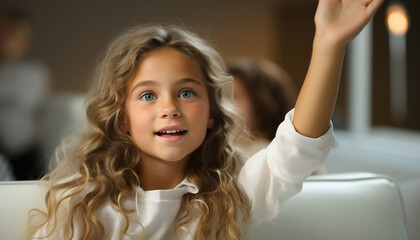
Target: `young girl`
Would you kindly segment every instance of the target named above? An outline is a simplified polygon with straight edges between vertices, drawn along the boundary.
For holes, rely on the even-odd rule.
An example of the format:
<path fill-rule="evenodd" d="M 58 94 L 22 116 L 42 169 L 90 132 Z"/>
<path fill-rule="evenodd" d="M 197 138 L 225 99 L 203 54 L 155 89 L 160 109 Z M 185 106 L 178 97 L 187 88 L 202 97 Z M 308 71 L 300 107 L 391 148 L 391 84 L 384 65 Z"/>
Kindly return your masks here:
<path fill-rule="evenodd" d="M 335 143 L 330 120 L 334 105 L 345 45 L 368 23 L 382 0 L 352 0 L 348 1 L 320 0 L 315 18 L 316 26 L 312 58 L 306 79 L 299 96 L 294 111 L 289 112 L 277 131 L 276 137 L 266 149 L 256 154 L 242 166 L 240 159 L 231 143 L 231 131 L 235 115 L 227 99 L 222 97 L 222 88 L 233 80 L 227 73 L 219 55 L 206 43 L 195 35 L 179 28 L 154 26 L 133 28 L 116 39 L 111 45 L 96 74 L 97 87 L 92 93 L 86 113 L 92 128 L 79 146 L 48 178 L 49 190 L 46 196 L 46 212 L 40 222 L 32 226 L 29 232 L 31 238 L 42 239 L 242 239 L 246 237 L 246 227 L 276 216 L 280 204 L 300 190 L 304 179 L 315 169 L 319 167 Z"/>

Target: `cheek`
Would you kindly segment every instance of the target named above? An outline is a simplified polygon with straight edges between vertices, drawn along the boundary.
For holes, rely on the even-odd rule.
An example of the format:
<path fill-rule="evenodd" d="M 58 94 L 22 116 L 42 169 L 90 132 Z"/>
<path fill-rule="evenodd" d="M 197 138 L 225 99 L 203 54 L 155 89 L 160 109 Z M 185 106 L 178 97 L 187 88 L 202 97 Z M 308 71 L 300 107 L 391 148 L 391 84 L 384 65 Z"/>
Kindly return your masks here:
<path fill-rule="evenodd" d="M 151 129 L 150 123 L 151 125 L 152 121 L 152 115 L 143 109 L 136 109 L 136 111 L 131 111 L 128 117 L 129 131 L 132 137 L 135 137 L 135 135 L 140 135 Z"/>
<path fill-rule="evenodd" d="M 207 130 L 207 126 L 209 119 L 209 109 L 208 105 L 204 104 L 198 104 L 193 106 L 189 109 L 189 113 L 190 122 L 195 125 L 196 131 L 199 130 L 200 132 L 205 134 Z"/>

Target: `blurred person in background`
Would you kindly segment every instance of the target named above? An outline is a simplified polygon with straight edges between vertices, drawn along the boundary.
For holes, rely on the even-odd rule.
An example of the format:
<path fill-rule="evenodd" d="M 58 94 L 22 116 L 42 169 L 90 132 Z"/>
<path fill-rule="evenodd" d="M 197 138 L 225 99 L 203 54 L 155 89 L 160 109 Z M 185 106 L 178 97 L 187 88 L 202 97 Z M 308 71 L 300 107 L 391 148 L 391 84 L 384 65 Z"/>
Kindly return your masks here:
<path fill-rule="evenodd" d="M 40 109 L 47 95 L 49 87 L 49 72 L 45 66 L 36 61 L 27 59 L 28 54 L 31 46 L 31 28 L 26 14 L 20 10 L 15 8 L 10 8 L 0 12 L 0 154 L 9 162 L 13 169 L 13 173 L 17 180 L 21 180 L 38 179 L 41 174 L 38 168 L 39 158 L 37 142 L 37 128 Z"/>
<path fill-rule="evenodd" d="M 13 174 L 12 169 L 8 161 L 6 160 L 4 156 L 0 154 L 0 181 L 11 181 L 15 180 L 15 178 Z"/>
<path fill-rule="evenodd" d="M 241 129 L 245 128 L 246 130 L 240 130 L 240 134 L 237 141 L 246 157 L 250 157 L 259 151 L 267 147 L 274 137 L 279 124 L 284 120 L 285 114 L 294 107 L 297 96 L 297 92 L 289 75 L 282 67 L 266 59 L 244 58 L 239 58 L 228 63 L 228 71 L 234 78 L 233 95 L 239 111 L 242 116 L 244 126 L 237 126 Z M 320 174 L 326 171 L 322 169 L 318 169 L 312 174 Z"/>

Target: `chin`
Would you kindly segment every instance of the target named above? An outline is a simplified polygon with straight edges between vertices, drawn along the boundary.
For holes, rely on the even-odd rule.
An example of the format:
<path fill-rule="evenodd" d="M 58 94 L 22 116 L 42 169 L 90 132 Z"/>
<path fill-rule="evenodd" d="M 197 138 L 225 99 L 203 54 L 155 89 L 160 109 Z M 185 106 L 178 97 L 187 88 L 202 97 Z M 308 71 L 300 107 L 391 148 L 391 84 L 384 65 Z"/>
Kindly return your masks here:
<path fill-rule="evenodd" d="M 190 154 L 186 155 L 182 154 L 171 153 L 167 154 L 158 157 L 163 161 L 170 162 L 177 162 L 185 160 L 189 158 Z"/>

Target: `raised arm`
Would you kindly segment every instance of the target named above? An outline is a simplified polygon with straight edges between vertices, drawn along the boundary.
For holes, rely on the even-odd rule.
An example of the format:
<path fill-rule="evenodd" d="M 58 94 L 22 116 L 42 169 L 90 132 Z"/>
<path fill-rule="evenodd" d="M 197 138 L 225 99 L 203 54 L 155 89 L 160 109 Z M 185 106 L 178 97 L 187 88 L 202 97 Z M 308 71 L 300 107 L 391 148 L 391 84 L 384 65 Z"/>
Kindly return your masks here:
<path fill-rule="evenodd" d="M 312 55 L 308 71 L 296 103 L 293 123 L 297 131 L 301 134 L 310 137 L 319 137 L 328 130 L 336 99 L 344 54 L 346 45 L 357 35 L 370 20 L 381 4 L 383 0 L 319 0 L 317 11 L 315 15 L 316 32 L 314 37 Z"/>

